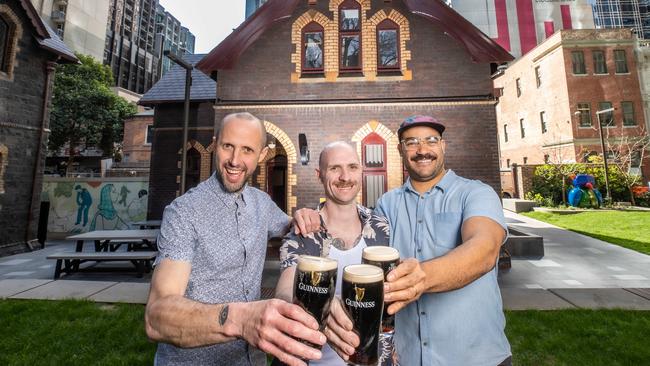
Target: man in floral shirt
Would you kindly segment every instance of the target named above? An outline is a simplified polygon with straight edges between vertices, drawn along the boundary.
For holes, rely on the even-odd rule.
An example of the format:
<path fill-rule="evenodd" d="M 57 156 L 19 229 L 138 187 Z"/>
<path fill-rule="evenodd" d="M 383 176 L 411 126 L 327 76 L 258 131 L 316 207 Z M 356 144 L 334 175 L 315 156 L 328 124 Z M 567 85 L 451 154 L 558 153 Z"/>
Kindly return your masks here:
<path fill-rule="evenodd" d="M 282 273 L 276 289 L 276 297 L 292 302 L 294 276 L 298 258 L 302 255 L 307 255 L 334 258 L 338 261 L 338 268 L 336 294 L 340 296 L 343 269 L 346 265 L 361 263 L 363 247 L 389 244 L 389 224 L 384 217 L 374 215 L 371 210 L 356 203 L 356 198 L 361 188 L 362 180 L 362 167 L 354 148 L 346 142 L 335 142 L 327 145 L 321 153 L 317 173 L 325 191 L 326 201 L 319 206 L 318 210 L 320 217 L 322 230 L 305 236 L 297 235 L 292 231 L 284 238 L 280 253 Z M 330 315 L 324 332 L 328 339 L 329 345 L 324 346 L 322 360 L 310 361 L 310 365 L 346 365 L 345 360 L 355 351 L 349 344 L 358 344 L 359 340 L 341 340 L 337 334 L 347 334 L 351 336 L 351 332 L 334 332 L 337 328 L 352 329 L 352 323 L 346 315 L 338 301 L 333 301 Z M 392 363 L 392 338 L 382 338 L 381 365 L 388 365 Z"/>

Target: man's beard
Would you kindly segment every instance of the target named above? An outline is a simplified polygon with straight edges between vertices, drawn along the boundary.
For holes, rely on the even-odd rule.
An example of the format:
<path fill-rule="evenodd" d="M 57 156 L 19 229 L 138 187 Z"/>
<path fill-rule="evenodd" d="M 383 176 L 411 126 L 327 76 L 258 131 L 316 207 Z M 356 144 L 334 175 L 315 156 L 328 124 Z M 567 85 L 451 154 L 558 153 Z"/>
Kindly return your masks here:
<path fill-rule="evenodd" d="M 433 170 L 430 174 L 422 175 L 417 172 L 416 168 L 409 164 L 405 164 L 410 178 L 415 181 L 422 182 L 426 182 L 430 181 L 434 179 L 444 171 L 444 156 L 439 155 L 434 153 L 428 153 L 424 154 L 419 154 L 409 159 L 410 162 L 415 163 L 422 160 L 428 159 L 432 161 L 433 166 Z"/>
<path fill-rule="evenodd" d="M 253 173 L 248 171 L 244 174 L 244 178 L 241 183 L 235 184 L 228 182 L 228 180 L 224 178 L 223 168 L 222 168 L 221 164 L 217 164 L 216 176 L 218 180 L 228 193 L 237 193 L 241 192 L 246 184 Z"/>

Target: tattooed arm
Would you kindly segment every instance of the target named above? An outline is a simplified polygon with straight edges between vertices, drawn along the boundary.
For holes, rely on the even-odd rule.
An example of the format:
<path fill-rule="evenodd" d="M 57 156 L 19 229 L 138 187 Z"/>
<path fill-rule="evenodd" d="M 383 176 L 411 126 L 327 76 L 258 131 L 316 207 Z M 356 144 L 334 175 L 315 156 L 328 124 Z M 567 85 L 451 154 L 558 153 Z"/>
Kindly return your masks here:
<path fill-rule="evenodd" d="M 301 339 L 320 345 L 325 343 L 325 336 L 317 331 L 318 323 L 300 307 L 277 299 L 247 303 L 209 304 L 200 303 L 184 297 L 192 266 L 187 262 L 165 259 L 155 268 L 145 315 L 146 334 L 153 340 L 163 342 L 186 348 L 203 346 L 231 341 L 239 337 L 265 352 L 272 354 L 285 363 L 291 365 L 305 365 L 299 358 L 312 360 L 321 358 L 321 352 L 296 340 Z"/>

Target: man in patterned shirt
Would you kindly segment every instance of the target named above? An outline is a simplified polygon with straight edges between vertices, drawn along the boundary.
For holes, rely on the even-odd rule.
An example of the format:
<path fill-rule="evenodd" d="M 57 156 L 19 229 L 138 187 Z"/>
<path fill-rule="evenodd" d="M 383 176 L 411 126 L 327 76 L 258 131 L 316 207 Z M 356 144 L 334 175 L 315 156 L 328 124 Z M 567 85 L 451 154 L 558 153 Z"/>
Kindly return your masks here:
<path fill-rule="evenodd" d="M 250 187 L 246 183 L 266 153 L 266 132 L 261 121 L 247 112 L 225 116 L 218 134 L 216 174 L 170 204 L 165 210 L 158 242 L 159 251 L 146 310 L 145 321 L 147 335 L 153 340 L 160 342 L 154 363 L 158 365 L 265 365 L 265 358 L 253 346 L 271 354 L 289 365 L 305 365 L 305 360 L 320 359 L 321 352 L 298 341 L 303 340 L 322 346 L 327 339 L 318 330 L 318 322 L 300 307 L 278 299 L 259 301 L 261 279 L 268 237 L 286 234 L 290 220 L 265 193 Z"/>
<path fill-rule="evenodd" d="M 356 203 L 356 198 L 361 188 L 362 176 L 361 164 L 354 148 L 348 143 L 339 141 L 328 144 L 320 154 L 319 167 L 316 172 L 324 188 L 326 200 L 318 209 L 323 230 L 302 237 L 291 232 L 284 238 L 280 253 L 282 273 L 276 288 L 276 297 L 292 302 L 293 284 L 298 257 L 302 255 L 329 257 L 338 260 L 336 294 L 340 296 L 343 269 L 346 265 L 361 263 L 363 247 L 377 245 L 389 245 L 389 225 L 384 217 L 373 215 L 371 210 Z M 310 366 L 324 365 L 329 366 L 339 365 L 344 366 L 345 362 L 354 351 L 350 344 L 358 344 L 358 338 L 354 333 L 341 331 L 339 329 L 352 330 L 352 322 L 344 313 L 339 301 L 332 301 L 331 313 L 324 331 L 328 338 L 329 344 L 323 347 L 323 356 L 321 360 L 310 362 Z M 383 357 L 390 358 L 391 346 Z M 345 342 L 337 334 L 348 337 Z"/>

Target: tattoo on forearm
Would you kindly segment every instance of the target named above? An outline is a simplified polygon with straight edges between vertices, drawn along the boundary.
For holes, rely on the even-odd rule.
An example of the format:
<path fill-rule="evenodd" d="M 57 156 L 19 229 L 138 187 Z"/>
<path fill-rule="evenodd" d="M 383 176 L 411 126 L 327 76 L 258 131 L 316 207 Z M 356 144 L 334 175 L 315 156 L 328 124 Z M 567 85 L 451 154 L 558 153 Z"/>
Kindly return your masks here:
<path fill-rule="evenodd" d="M 224 305 L 219 315 L 219 324 L 222 326 L 224 326 L 226 322 L 228 317 L 229 305 Z"/>

